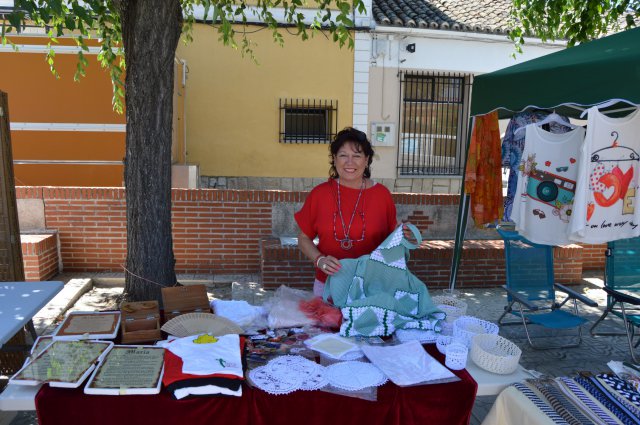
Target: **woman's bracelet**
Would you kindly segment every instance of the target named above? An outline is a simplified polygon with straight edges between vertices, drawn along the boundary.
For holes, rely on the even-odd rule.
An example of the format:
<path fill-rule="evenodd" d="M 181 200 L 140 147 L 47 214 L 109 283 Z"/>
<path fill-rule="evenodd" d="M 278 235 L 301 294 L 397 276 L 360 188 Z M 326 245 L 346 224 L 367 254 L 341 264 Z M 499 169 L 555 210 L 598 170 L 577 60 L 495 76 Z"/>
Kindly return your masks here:
<path fill-rule="evenodd" d="M 322 254 L 319 254 L 314 260 L 314 264 L 316 268 L 320 268 L 318 262 L 319 264 L 319 260 L 327 257 Z"/>

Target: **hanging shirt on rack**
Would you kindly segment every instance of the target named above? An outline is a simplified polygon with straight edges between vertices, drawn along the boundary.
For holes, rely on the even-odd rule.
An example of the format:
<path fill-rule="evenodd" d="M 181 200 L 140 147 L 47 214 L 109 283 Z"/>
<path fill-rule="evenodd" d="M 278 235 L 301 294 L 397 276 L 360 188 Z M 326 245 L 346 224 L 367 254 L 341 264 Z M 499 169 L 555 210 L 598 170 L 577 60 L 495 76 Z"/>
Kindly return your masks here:
<path fill-rule="evenodd" d="M 525 143 L 525 130 L 519 131 L 517 130 L 532 123 L 541 121 L 550 114 L 545 111 L 527 111 L 514 115 L 510 120 L 504 135 L 502 143 L 502 165 L 510 168 L 507 190 L 507 194 L 504 200 L 504 221 L 511 221 L 512 209 L 517 187 L 518 177 L 518 168 L 520 164 Z M 553 122 L 549 124 L 549 130 L 553 133 L 564 133 L 571 129 L 558 123 Z M 568 118 L 563 116 L 562 118 L 569 122 Z"/>
<path fill-rule="evenodd" d="M 520 234 L 534 243 L 550 245 L 561 245 L 569 243 L 568 234 L 569 219 L 572 214 L 578 167 L 579 152 L 585 136 L 585 131 L 581 126 L 567 133 L 559 134 L 550 133 L 535 125 L 531 125 L 526 128 L 526 141 L 519 170 L 520 174 L 518 181 L 512 217 Z"/>
<path fill-rule="evenodd" d="M 596 106 L 588 110 L 587 133 L 582 149 L 574 211 L 570 225 L 570 239 L 587 243 L 603 243 L 620 239 L 640 236 L 640 210 L 636 204 L 636 199 L 640 177 L 640 112 L 637 110 L 627 117 L 619 118 L 608 117 L 600 112 Z"/>

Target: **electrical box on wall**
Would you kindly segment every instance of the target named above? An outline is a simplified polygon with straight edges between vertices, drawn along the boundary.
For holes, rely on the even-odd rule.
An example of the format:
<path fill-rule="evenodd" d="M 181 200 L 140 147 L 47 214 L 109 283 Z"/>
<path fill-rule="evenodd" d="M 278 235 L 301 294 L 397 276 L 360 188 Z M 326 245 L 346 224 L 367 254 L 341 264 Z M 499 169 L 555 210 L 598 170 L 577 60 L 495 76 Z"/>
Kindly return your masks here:
<path fill-rule="evenodd" d="M 396 123 L 371 123 L 371 135 L 370 139 L 373 146 L 394 146 L 396 137 Z"/>

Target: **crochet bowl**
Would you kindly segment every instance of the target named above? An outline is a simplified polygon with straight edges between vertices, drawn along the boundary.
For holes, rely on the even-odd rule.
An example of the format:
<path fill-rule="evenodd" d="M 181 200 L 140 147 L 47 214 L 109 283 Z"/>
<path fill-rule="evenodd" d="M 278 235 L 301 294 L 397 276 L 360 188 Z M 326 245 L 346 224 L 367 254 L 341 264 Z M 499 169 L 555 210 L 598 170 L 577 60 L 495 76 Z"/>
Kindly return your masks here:
<path fill-rule="evenodd" d="M 466 315 L 467 309 L 467 303 L 457 298 L 449 296 L 433 296 L 432 299 L 433 304 L 435 305 L 447 315 L 446 319 L 448 322 L 452 322 L 459 317 Z"/>
<path fill-rule="evenodd" d="M 472 316 L 462 316 L 455 320 L 453 328 L 453 336 L 461 339 L 465 341 L 466 345 L 470 348 L 473 337 L 478 334 L 492 334 L 497 335 L 499 330 L 498 325 Z"/>
<path fill-rule="evenodd" d="M 450 345 L 453 340 L 453 336 L 439 335 L 438 336 L 436 340 L 436 346 L 439 352 L 443 354 L 446 354 L 446 350 L 448 345 Z"/>
<path fill-rule="evenodd" d="M 510 341 L 498 335 L 488 334 L 478 334 L 473 337 L 470 353 L 471 359 L 481 368 L 490 372 L 498 374 L 511 374 L 517 369 L 522 352 L 520 348 Z"/>

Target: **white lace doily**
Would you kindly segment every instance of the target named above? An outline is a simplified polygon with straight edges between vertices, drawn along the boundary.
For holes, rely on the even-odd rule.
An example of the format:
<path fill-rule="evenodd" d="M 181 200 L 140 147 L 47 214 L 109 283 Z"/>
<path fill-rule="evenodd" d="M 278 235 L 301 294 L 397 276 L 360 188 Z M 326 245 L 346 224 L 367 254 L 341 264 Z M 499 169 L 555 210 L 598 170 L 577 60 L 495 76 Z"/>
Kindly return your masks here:
<path fill-rule="evenodd" d="M 255 369 L 249 372 L 249 377 L 251 381 L 255 386 L 268 393 L 276 395 L 281 395 L 290 393 L 299 389 L 302 383 L 302 378 L 297 379 L 293 379 L 289 381 L 281 381 L 273 377 L 268 371 L 266 365 Z"/>
<path fill-rule="evenodd" d="M 326 368 L 326 374 L 329 384 L 340 389 L 348 391 L 357 391 L 369 387 L 380 386 L 387 382 L 387 378 L 377 367 L 370 363 L 366 363 L 354 361 L 348 361 L 331 365 Z"/>
<path fill-rule="evenodd" d="M 269 373 L 278 380 L 289 380 L 294 375 L 301 378 L 302 382 L 299 389 L 306 390 L 315 390 L 326 386 L 328 382 L 325 376 L 325 372 L 324 367 L 312 361 L 300 356 L 285 355 L 271 360 L 267 365 Z"/>
<path fill-rule="evenodd" d="M 286 394 L 293 391 L 300 390 L 306 390 L 310 391 L 322 388 L 328 384 L 325 374 L 325 368 L 312 361 L 300 356 L 285 355 L 276 358 L 272 360 L 265 366 L 253 370 L 260 370 L 257 375 L 258 382 L 256 382 L 250 372 L 250 377 L 256 386 L 272 394 Z"/>

